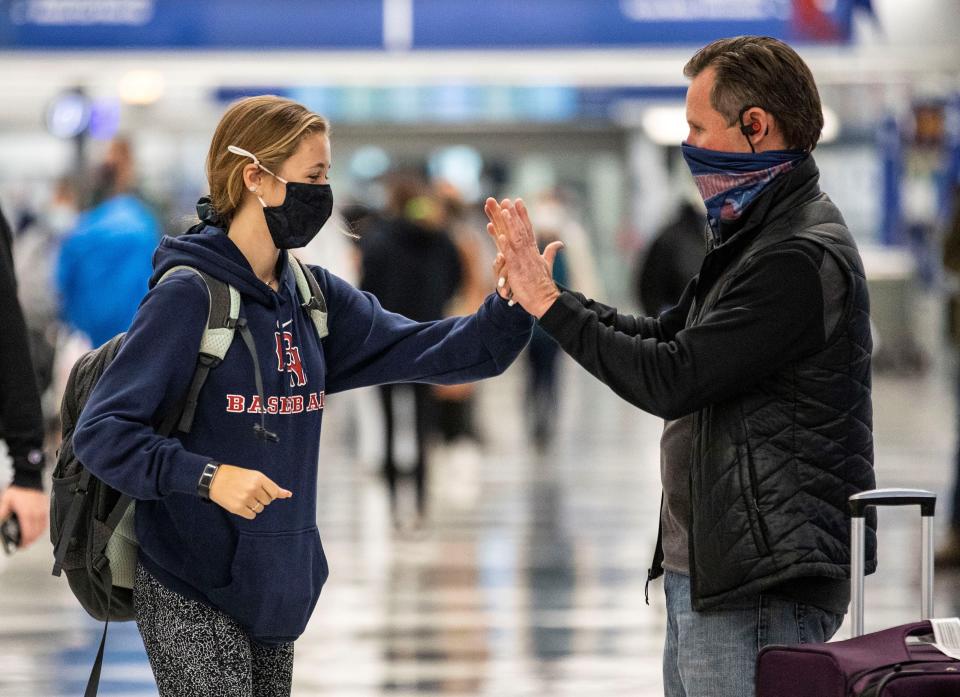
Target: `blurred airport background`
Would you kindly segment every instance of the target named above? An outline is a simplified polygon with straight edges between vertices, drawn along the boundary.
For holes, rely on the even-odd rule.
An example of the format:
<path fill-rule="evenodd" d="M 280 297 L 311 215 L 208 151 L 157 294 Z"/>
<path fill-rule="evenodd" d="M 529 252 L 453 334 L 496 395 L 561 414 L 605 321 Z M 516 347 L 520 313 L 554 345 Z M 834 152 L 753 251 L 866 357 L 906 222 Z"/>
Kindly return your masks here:
<path fill-rule="evenodd" d="M 91 261 L 67 243 L 80 227 L 121 215 L 150 239 L 183 233 L 195 220 L 194 204 L 206 191 L 204 163 L 212 131 L 227 105 L 243 96 L 270 92 L 297 100 L 332 121 L 332 183 L 338 215 L 303 255 L 361 285 L 366 247 L 335 233 L 337 228 L 371 233 L 400 221 L 449 236 L 460 257 L 461 273 L 445 311 L 470 313 L 491 288 L 492 247 L 485 236 L 480 206 L 485 197 L 525 197 L 540 233 L 565 240 L 565 283 L 625 310 L 654 312 L 663 304 L 643 289 L 658 232 L 699 216 L 696 190 L 678 150 L 685 135 L 683 65 L 696 49 L 718 37 L 759 33 L 788 40 L 810 65 L 820 89 L 827 124 L 815 154 L 825 191 L 837 202 L 862 249 L 873 301 L 877 469 L 882 486 L 924 486 L 940 493 L 938 540 L 958 546 L 937 572 L 938 614 L 958 614 L 960 532 L 948 526 L 955 473 L 957 368 L 960 322 L 957 279 L 943 267 L 942 248 L 951 225 L 960 228 L 960 9 L 957 0 L 34 0 L 0 0 L 0 206 L 13 227 L 21 301 L 28 316 L 55 451 L 59 389 L 79 351 L 102 340 L 86 327 L 79 284 Z M 504 377 L 466 390 L 435 391 L 427 449 L 429 502 L 422 511 L 405 498 L 393 516 L 379 477 L 384 445 L 382 402 L 375 391 L 330 397 L 325 419 L 318 521 L 333 571 L 308 632 L 298 644 L 293 695 L 659 694 L 663 611 L 659 585 L 645 606 L 642 591 L 657 526 L 659 421 L 626 405 L 569 361 L 536 342 Z M 102 626 L 86 618 L 61 581 L 50 577 L 50 546 L 43 541 L 0 562 L 0 696 L 71 695 L 81 693 Z M 912 517 L 894 512 L 881 536 L 881 572 L 868 582 L 868 629 L 913 616 L 919 584 Z M 112 627 L 101 695 L 156 695 L 136 628 Z M 396 435 L 400 460 L 417 460 L 411 419 Z M 416 398 L 400 394 L 397 414 Z"/>

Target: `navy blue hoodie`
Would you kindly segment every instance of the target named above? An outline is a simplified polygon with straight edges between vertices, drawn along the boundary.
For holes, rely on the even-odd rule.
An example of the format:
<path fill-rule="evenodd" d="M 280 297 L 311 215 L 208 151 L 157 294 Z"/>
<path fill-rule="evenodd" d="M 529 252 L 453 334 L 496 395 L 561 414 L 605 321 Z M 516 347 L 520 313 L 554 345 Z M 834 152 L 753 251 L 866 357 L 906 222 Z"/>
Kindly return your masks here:
<path fill-rule="evenodd" d="M 460 383 L 503 373 L 527 343 L 534 320 L 493 293 L 475 315 L 420 324 L 384 310 L 377 300 L 321 268 L 311 267 L 327 302 L 329 335 L 320 342 L 308 314 L 300 307 L 293 272 L 283 263 L 278 293 L 257 279 L 243 254 L 221 230 L 209 227 L 200 232 L 162 240 L 155 254 L 151 289 L 142 302 L 118 355 L 103 374 L 82 413 L 73 440 L 78 457 L 97 477 L 137 500 L 136 527 L 142 564 L 169 589 L 218 608 L 235 618 L 255 640 L 269 644 L 292 641 L 303 632 L 329 572 L 316 523 L 319 442 L 325 395 L 363 386 L 397 382 Z M 155 428 L 184 398 L 195 367 L 209 306 L 205 284 L 196 274 L 182 269 L 158 284 L 161 274 L 177 265 L 191 265 L 235 287 L 242 295 L 242 311 L 255 340 L 264 387 L 263 404 L 256 388 L 251 353 L 237 335 L 220 366 L 212 370 L 202 391 L 191 432 L 161 438 Z M 197 483 L 206 464 L 212 461 L 258 470 L 294 495 L 274 502 L 254 520 L 246 520 L 196 496 Z M 252 426 L 260 420 L 265 409 L 266 428 L 280 436 L 277 443 L 258 438 Z"/>

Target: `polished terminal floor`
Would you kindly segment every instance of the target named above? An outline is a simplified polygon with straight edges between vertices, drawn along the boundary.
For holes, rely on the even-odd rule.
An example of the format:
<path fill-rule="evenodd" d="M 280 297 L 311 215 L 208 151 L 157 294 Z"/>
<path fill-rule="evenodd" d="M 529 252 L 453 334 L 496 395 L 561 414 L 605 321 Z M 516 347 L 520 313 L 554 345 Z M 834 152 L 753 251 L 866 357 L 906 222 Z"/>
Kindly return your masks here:
<path fill-rule="evenodd" d="M 660 659 L 665 616 L 660 582 L 652 586 L 650 606 L 644 603 L 644 581 L 656 533 L 659 498 L 658 445 L 661 421 L 628 406 L 565 358 L 557 438 L 545 454 L 536 452 L 525 437 L 522 400 L 523 365 L 482 386 L 477 413 L 487 439 L 482 454 L 461 447 L 435 453 L 431 519 L 421 531 L 394 531 L 368 448 L 348 448 L 350 428 L 359 416 L 365 434 L 376 419 L 372 394 L 330 397 L 321 454 L 318 522 L 332 570 L 310 625 L 295 647 L 294 696 L 365 697 L 371 695 L 590 695 L 648 697 L 661 694 Z M 82 694 L 103 626 L 85 616 L 62 580 L 50 576 L 50 545 L 39 544 L 6 560 L 0 574 L 0 695 L 40 697 Z M 955 435 L 952 381 L 936 369 L 923 378 L 876 377 L 874 394 L 877 465 L 881 485 L 931 488 L 945 498 L 952 480 L 951 454 Z M 915 509 L 887 509 L 881 513 L 881 568 L 867 583 L 867 630 L 907 621 L 919 614 L 919 515 Z M 142 697 L 157 694 L 140 639 L 133 623 L 111 625 L 100 695 Z M 936 615 L 957 615 L 960 577 L 941 571 L 936 578 Z M 941 535 L 947 510 L 938 516 Z M 846 623 L 837 638 L 849 636 Z"/>

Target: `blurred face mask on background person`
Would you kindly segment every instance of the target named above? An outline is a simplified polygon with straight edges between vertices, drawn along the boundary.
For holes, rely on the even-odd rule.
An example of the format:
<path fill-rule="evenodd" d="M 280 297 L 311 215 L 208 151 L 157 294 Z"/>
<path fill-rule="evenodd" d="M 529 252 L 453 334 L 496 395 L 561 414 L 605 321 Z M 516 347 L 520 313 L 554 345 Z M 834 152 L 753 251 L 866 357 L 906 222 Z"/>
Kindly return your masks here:
<path fill-rule="evenodd" d="M 262 206 L 267 226 L 274 244 L 279 249 L 293 249 L 305 246 L 315 237 L 333 213 L 333 199 L 332 190 L 329 184 L 314 184 L 288 181 L 272 172 L 260 163 L 257 157 L 248 151 L 231 144 L 227 149 L 232 153 L 251 158 L 258 167 L 285 185 L 285 194 L 282 204 L 275 206 L 268 206 L 258 192 L 257 197 Z"/>
<path fill-rule="evenodd" d="M 78 216 L 77 212 L 72 206 L 61 204 L 54 204 L 48 207 L 45 217 L 47 227 L 55 236 L 59 237 L 64 235 L 71 231 L 74 227 Z"/>

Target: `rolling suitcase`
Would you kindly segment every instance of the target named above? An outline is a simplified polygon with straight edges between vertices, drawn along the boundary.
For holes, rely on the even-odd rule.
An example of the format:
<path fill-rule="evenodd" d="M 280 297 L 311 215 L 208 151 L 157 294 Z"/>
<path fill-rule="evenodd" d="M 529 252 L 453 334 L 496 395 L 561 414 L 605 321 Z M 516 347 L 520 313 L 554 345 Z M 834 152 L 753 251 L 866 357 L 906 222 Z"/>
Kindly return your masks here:
<path fill-rule="evenodd" d="M 851 496 L 851 615 L 853 639 L 829 643 L 763 647 L 757 659 L 756 697 L 960 697 L 960 662 L 942 653 L 931 645 L 933 630 L 929 619 L 933 613 L 933 553 L 932 524 L 936 498 L 935 493 L 919 490 L 878 489 Z M 863 635 L 864 539 L 866 509 L 871 506 L 896 506 L 917 505 L 921 506 L 922 538 L 921 621 Z"/>

